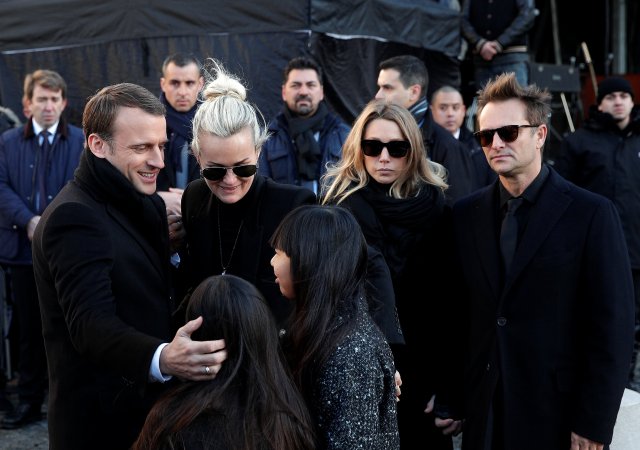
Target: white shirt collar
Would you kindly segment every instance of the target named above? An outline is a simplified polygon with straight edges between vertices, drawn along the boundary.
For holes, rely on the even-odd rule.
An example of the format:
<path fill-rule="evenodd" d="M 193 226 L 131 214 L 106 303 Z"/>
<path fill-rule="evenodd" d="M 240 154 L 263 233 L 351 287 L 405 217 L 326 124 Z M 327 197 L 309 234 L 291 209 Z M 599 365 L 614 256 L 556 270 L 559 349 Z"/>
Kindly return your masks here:
<path fill-rule="evenodd" d="M 33 128 L 34 132 L 35 135 L 39 135 L 43 130 L 44 128 L 34 120 L 32 119 Z M 55 136 L 59 123 L 59 119 L 58 121 L 48 128 L 47 127 L 47 131 L 51 134 L 51 137 Z"/>

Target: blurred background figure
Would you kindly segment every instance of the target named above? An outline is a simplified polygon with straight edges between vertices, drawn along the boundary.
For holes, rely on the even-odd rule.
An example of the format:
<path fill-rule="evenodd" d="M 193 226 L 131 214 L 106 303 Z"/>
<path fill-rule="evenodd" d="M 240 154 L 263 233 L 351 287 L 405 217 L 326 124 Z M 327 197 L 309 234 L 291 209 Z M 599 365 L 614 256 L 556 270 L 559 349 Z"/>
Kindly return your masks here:
<path fill-rule="evenodd" d="M 84 137 L 81 129 L 66 122 L 63 115 L 67 102 L 67 86 L 65 80 L 56 72 L 48 70 L 37 70 L 25 78 L 25 97 L 29 120 L 23 127 L 9 129 L 0 136 L 0 243 L 0 261 L 6 274 L 12 297 L 13 311 L 12 319 L 18 322 L 19 337 L 18 378 L 18 406 L 4 417 L 0 424 L 2 428 L 10 429 L 19 428 L 41 418 L 41 407 L 45 397 L 47 382 L 47 365 L 42 334 L 41 317 L 33 270 L 31 242 L 37 225 L 44 210 L 68 181 L 72 179 L 84 145 Z"/>
<path fill-rule="evenodd" d="M 324 99 L 324 85 L 322 68 L 310 58 L 298 57 L 290 60 L 284 70 L 282 89 L 282 99 L 284 103 L 282 110 L 269 125 L 269 137 L 263 146 L 260 158 L 260 174 L 269 177 L 278 182 L 303 186 L 317 193 L 319 179 L 325 172 L 327 163 L 334 162 L 340 158 L 342 145 L 349 131 L 349 126 L 330 110 Z"/>
<path fill-rule="evenodd" d="M 628 387 L 640 392 L 640 361 L 638 355 L 640 348 L 640 108 L 634 105 L 634 93 L 629 81 L 621 77 L 609 77 L 599 82 L 596 103 L 590 107 L 588 119 L 583 126 L 574 133 L 566 136 L 554 168 L 567 179 L 584 188 L 605 196 L 614 202 L 619 213 L 628 247 L 634 283 L 636 312 L 636 328 L 633 358 Z"/>
<path fill-rule="evenodd" d="M 161 93 L 160 98 L 166 109 L 167 131 L 168 142 L 165 147 L 165 166 L 161 171 L 157 181 L 158 194 L 162 197 L 171 212 L 181 215 L 181 201 L 182 193 L 187 184 L 195 179 L 199 178 L 198 164 L 191 150 L 192 132 L 192 122 L 196 111 L 199 105 L 199 95 L 204 83 L 200 62 L 192 55 L 180 53 L 174 53 L 165 59 L 162 66 L 162 76 L 160 80 Z"/>

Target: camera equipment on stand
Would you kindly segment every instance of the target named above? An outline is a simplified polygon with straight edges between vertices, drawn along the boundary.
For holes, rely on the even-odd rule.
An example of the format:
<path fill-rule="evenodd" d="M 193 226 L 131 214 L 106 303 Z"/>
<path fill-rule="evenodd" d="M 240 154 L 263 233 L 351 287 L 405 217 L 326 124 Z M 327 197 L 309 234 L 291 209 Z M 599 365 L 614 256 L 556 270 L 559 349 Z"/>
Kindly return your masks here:
<path fill-rule="evenodd" d="M 551 92 L 555 92 L 559 93 L 561 98 L 563 107 L 567 120 L 571 132 L 575 131 L 572 118 L 566 98 L 565 93 L 579 93 L 581 89 L 580 86 L 580 76 L 579 71 L 574 65 L 543 64 L 531 63 L 530 68 L 530 82 L 547 89 Z"/>

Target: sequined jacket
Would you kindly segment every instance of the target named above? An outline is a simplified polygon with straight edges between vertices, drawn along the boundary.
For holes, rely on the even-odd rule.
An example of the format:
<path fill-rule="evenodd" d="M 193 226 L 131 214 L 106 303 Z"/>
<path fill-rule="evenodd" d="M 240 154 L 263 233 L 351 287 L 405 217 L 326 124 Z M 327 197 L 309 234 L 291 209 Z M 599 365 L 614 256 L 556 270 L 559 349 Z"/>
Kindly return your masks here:
<path fill-rule="evenodd" d="M 393 357 L 384 337 L 367 313 L 365 304 L 359 311 L 354 330 L 335 350 L 319 373 L 313 387 L 310 407 L 318 428 L 319 449 L 342 449 L 391 450 L 400 448 L 397 421 Z"/>

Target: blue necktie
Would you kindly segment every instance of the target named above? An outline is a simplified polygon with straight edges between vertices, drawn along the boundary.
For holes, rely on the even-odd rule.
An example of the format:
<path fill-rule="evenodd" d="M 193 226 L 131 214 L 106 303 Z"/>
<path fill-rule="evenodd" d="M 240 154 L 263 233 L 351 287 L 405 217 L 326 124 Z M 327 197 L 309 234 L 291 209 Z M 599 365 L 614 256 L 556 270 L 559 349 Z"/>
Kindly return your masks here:
<path fill-rule="evenodd" d="M 43 212 L 48 203 L 46 184 L 48 172 L 49 152 L 50 154 L 51 145 L 49 141 L 49 136 L 50 134 L 47 130 L 43 130 L 40 134 L 42 141 L 40 144 L 40 153 L 37 160 L 38 161 L 37 165 L 38 195 L 37 207 L 39 215 Z"/>
<path fill-rule="evenodd" d="M 517 246 L 518 236 L 518 222 L 514 212 L 522 205 L 524 199 L 521 197 L 516 198 L 510 198 L 507 202 L 507 211 L 503 219 L 500 234 L 500 246 L 505 269 L 505 273 L 508 273 Z"/>

